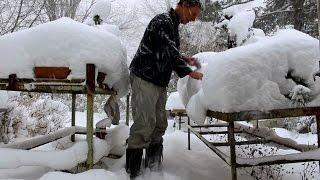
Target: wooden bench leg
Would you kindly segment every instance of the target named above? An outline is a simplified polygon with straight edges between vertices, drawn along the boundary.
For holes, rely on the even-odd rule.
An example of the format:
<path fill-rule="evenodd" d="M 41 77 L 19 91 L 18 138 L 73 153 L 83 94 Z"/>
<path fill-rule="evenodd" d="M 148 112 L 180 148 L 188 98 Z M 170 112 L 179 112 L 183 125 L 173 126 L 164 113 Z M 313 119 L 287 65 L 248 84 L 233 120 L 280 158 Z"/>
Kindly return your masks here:
<path fill-rule="evenodd" d="M 87 164 L 87 170 L 93 168 L 93 148 L 94 150 L 93 143 L 93 105 L 94 101 L 95 81 L 95 68 L 94 64 L 87 64 L 86 75 L 87 96 L 87 137 L 86 135 L 88 147 Z"/>
<path fill-rule="evenodd" d="M 74 93 L 72 93 L 72 117 L 71 126 L 74 127 L 75 125 L 75 113 L 76 99 L 76 94 Z M 71 137 L 71 141 L 74 142 L 75 142 L 75 135 L 72 135 Z"/>
<path fill-rule="evenodd" d="M 234 127 L 234 122 L 229 122 L 228 125 L 228 140 L 230 147 L 230 156 L 231 170 L 231 174 L 232 180 L 237 180 L 237 175 L 236 158 L 235 144 Z"/>

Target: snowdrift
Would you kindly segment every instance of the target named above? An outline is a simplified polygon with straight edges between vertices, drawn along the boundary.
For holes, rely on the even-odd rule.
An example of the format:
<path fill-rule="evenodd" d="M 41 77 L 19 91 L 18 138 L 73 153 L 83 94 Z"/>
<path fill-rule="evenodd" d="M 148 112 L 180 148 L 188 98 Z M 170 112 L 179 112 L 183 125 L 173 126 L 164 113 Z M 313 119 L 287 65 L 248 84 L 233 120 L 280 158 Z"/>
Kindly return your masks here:
<path fill-rule="evenodd" d="M 126 94 L 128 89 L 129 75 L 127 64 L 127 57 L 125 48 L 121 43 L 119 37 L 102 28 L 93 27 L 74 21 L 68 18 L 62 18 L 55 21 L 39 25 L 29 29 L 5 35 L 0 37 L 0 53 L 1 55 L 0 78 L 8 78 L 8 74 L 16 74 L 20 78 L 33 78 L 33 66 L 64 66 L 68 67 L 72 70 L 68 78 L 84 78 L 86 72 L 85 68 L 87 63 L 94 63 L 99 71 L 107 74 L 105 82 L 110 88 L 114 87 L 120 97 Z"/>
<path fill-rule="evenodd" d="M 296 30 L 281 30 L 276 35 L 254 43 L 214 54 L 207 54 L 205 59 L 210 59 L 204 71 L 204 77 L 201 88 L 196 95 L 192 96 L 187 106 L 187 111 L 191 118 L 199 124 L 204 123 L 205 114 L 208 109 L 215 111 L 228 112 L 236 112 L 246 110 L 256 110 L 265 111 L 278 108 L 288 108 L 292 107 L 292 101 L 289 94 L 295 94 L 301 85 L 309 89 L 308 91 L 309 102 L 305 105 L 310 106 L 319 105 L 320 99 L 318 95 L 320 90 L 319 84 L 320 80 L 315 82 L 313 79 L 313 73 L 319 69 L 318 61 L 319 55 L 319 51 L 318 40 Z"/>

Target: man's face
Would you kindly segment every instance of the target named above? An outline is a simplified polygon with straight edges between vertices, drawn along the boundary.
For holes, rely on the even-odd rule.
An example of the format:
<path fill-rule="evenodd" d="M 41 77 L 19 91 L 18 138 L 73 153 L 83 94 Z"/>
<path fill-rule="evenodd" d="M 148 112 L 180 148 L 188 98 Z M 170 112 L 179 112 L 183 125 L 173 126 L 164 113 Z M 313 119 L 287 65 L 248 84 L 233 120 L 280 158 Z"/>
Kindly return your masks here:
<path fill-rule="evenodd" d="M 195 6 L 183 5 L 182 7 L 182 11 L 183 13 L 181 18 L 181 22 L 182 24 L 186 24 L 192 21 L 196 21 L 194 20 L 199 16 L 201 12 L 201 8 L 199 6 Z"/>

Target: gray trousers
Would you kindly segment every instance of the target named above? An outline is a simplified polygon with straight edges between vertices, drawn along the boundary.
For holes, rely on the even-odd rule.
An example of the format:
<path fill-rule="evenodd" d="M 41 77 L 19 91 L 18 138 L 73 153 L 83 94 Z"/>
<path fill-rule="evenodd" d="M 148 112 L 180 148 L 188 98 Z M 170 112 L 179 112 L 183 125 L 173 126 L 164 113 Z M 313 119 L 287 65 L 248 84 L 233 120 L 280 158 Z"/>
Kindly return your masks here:
<path fill-rule="evenodd" d="M 130 129 L 130 135 L 128 141 L 128 149 L 147 148 L 151 144 L 162 143 L 163 141 L 162 135 L 163 136 L 168 125 L 166 114 L 165 106 L 167 97 L 167 91 L 165 87 L 157 86 L 150 82 L 144 80 L 138 77 L 131 73 L 130 78 L 132 90 L 131 104 L 132 108 L 132 116 L 134 122 Z"/>

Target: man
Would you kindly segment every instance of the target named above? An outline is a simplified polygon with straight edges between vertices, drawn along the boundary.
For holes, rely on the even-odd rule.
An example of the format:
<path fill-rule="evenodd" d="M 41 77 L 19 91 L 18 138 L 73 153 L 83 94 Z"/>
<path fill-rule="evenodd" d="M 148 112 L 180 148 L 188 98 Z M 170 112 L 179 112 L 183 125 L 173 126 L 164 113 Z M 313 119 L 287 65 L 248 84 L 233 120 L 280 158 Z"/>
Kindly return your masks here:
<path fill-rule="evenodd" d="M 168 85 L 172 72 L 175 71 L 178 75 L 181 78 L 187 75 L 195 79 L 201 80 L 203 76 L 201 72 L 193 71 L 186 65 L 197 65 L 197 60 L 191 57 L 183 57 L 179 51 L 180 42 L 178 28 L 180 23 L 185 24 L 196 19 L 200 15 L 201 9 L 201 3 L 197 0 L 180 0 L 177 5 L 176 9 L 172 9 L 167 13 L 160 14 L 154 17 L 149 24 L 142 39 L 138 50 L 130 66 L 130 77 L 132 89 L 132 114 L 134 122 L 131 127 L 126 154 L 126 169 L 132 178 L 138 176 L 140 171 L 140 167 L 142 159 L 143 149 L 146 148 L 146 152 L 145 165 L 151 169 L 155 169 L 161 165 L 163 147 L 162 143 L 163 141 L 162 137 L 167 127 L 167 121 L 165 107 L 167 96 L 166 88 Z"/>

